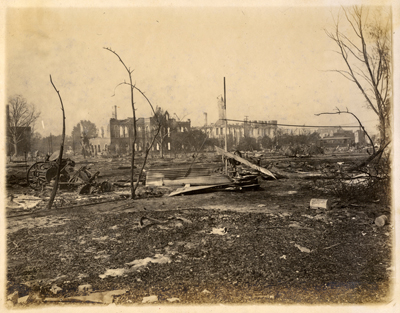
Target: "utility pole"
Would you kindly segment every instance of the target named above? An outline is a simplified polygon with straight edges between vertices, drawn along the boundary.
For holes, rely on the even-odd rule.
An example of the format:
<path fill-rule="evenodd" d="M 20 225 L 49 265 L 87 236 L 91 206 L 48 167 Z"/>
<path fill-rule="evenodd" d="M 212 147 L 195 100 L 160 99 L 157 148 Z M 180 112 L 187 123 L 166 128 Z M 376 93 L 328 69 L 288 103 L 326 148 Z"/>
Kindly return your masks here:
<path fill-rule="evenodd" d="M 227 141 L 227 133 L 228 129 L 227 122 L 227 116 L 226 99 L 226 89 L 225 76 L 224 79 L 224 109 L 225 115 L 224 113 L 225 121 L 225 152 L 228 152 Z M 229 159 L 225 158 L 225 174 L 228 175 L 228 160 Z"/>

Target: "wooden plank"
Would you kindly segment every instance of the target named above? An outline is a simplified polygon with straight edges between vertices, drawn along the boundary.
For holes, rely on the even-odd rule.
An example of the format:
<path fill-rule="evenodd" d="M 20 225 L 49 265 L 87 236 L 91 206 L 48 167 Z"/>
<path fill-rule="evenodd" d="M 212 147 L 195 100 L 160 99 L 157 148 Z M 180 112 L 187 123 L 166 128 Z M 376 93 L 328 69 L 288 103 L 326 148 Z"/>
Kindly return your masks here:
<path fill-rule="evenodd" d="M 322 173 L 315 172 L 303 173 L 293 173 L 282 171 L 275 167 L 275 166 L 271 166 L 271 171 L 275 173 L 279 177 L 293 179 L 311 179 L 324 178 L 328 179 L 330 177 L 328 177 Z"/>
<path fill-rule="evenodd" d="M 230 184 L 232 183 L 230 179 L 228 177 L 224 176 L 201 176 L 197 177 L 192 177 L 180 178 L 173 180 L 165 179 L 163 180 L 164 186 L 180 185 L 184 185 L 189 184 L 193 186 L 197 186 L 223 184 Z"/>
<path fill-rule="evenodd" d="M 200 186 L 204 185 L 227 184 L 233 183 L 228 177 L 224 176 L 213 176 L 185 177 L 174 179 L 169 179 L 164 177 L 163 174 L 159 173 L 156 176 L 156 172 L 151 175 L 147 176 L 146 183 L 147 186 L 171 186 L 178 185 L 182 186 L 187 184 Z"/>
<path fill-rule="evenodd" d="M 237 161 L 254 169 L 266 175 L 274 178 L 275 180 L 276 178 L 270 171 L 266 169 L 256 165 L 232 153 L 228 152 L 226 152 L 222 149 L 216 146 L 215 147 L 218 154 L 226 156 L 229 158 L 235 159 Z"/>
<path fill-rule="evenodd" d="M 178 195 L 191 193 L 199 191 L 204 191 L 211 190 L 218 187 L 228 186 L 230 185 L 224 184 L 222 185 L 212 185 L 202 186 L 186 187 L 180 188 L 173 192 L 169 194 L 169 198 L 170 197 Z"/>

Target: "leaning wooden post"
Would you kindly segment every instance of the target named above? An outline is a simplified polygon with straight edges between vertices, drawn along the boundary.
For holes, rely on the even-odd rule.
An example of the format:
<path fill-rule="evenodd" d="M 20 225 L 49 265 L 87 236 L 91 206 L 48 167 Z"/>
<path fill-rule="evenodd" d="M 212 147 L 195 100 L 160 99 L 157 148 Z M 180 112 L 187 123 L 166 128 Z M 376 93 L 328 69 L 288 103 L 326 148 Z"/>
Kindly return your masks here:
<path fill-rule="evenodd" d="M 56 174 L 55 182 L 53 188 L 47 208 L 47 209 L 51 209 L 53 203 L 57 192 L 60 174 L 61 168 L 61 164 L 63 153 L 65 137 L 65 113 L 63 104 L 59 91 L 58 91 L 53 83 L 51 75 L 50 76 L 50 81 L 52 85 L 57 93 L 61 103 L 61 108 L 63 116 L 63 123 L 62 140 L 60 148 L 59 156 L 57 162 L 57 176 Z"/>

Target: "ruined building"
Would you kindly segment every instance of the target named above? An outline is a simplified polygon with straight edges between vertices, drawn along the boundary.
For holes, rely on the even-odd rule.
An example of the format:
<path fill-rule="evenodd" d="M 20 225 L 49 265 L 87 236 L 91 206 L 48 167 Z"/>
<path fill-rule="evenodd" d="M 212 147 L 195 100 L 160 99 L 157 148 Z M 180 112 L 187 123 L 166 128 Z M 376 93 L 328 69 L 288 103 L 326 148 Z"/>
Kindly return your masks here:
<path fill-rule="evenodd" d="M 119 120 L 115 118 L 110 118 L 110 144 L 109 151 L 113 153 L 127 153 L 131 152 L 134 134 L 133 118 L 128 118 L 123 120 Z M 152 151 L 160 151 L 162 144 L 162 149 L 165 151 L 170 151 L 172 147 L 172 142 L 173 138 L 172 133 L 189 131 L 191 126 L 191 120 L 182 121 L 171 118 L 168 112 L 166 112 L 159 135 L 152 148 Z M 149 147 L 158 127 L 158 123 L 154 117 L 150 117 L 148 118 L 138 118 L 136 122 L 137 136 L 135 146 L 135 151 L 144 151 Z"/>
<path fill-rule="evenodd" d="M 265 136 L 272 138 L 276 137 L 277 125 L 277 120 L 263 121 L 249 121 L 246 119 L 240 123 L 234 123 L 228 122 L 227 131 L 225 128 L 225 117 L 226 111 L 224 105 L 223 97 L 219 95 L 218 100 L 218 104 L 219 118 L 216 122 L 209 125 L 207 123 L 207 119 L 205 119 L 205 125 L 199 128 L 208 134 L 209 138 L 215 138 L 223 142 L 225 135 L 225 130 L 227 133 L 228 141 L 233 143 L 235 145 L 239 144 L 240 138 L 247 137 L 251 137 L 256 139 L 260 139 Z"/>
<path fill-rule="evenodd" d="M 335 128 L 331 130 L 327 135 L 323 136 L 320 140 L 320 145 L 327 147 L 348 147 L 357 145 L 358 146 L 362 146 L 367 144 L 364 131 L 363 132 L 361 128 L 357 130 L 353 131 L 350 130 L 346 131 L 340 127 Z"/>

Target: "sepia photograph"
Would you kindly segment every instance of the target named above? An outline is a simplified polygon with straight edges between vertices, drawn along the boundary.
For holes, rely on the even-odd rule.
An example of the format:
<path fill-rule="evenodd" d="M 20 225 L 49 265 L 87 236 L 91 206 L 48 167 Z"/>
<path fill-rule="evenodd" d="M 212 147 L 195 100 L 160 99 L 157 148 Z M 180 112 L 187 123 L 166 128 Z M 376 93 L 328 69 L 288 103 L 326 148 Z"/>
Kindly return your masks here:
<path fill-rule="evenodd" d="M 1 12 L 3 19 L 2 102 L 2 196 L 1 310 L 46 310 L 165 311 L 244 309 L 268 310 L 301 307 L 313 309 L 320 308 L 396 311 L 396 245 L 395 168 L 396 38 L 398 34 L 398 3 L 387 1 L 361 1 L 345 3 L 322 1 L 220 1 L 132 1 L 54 2 L 3 1 Z"/>

